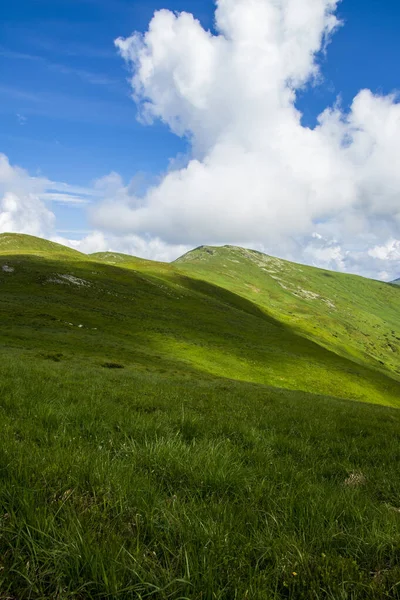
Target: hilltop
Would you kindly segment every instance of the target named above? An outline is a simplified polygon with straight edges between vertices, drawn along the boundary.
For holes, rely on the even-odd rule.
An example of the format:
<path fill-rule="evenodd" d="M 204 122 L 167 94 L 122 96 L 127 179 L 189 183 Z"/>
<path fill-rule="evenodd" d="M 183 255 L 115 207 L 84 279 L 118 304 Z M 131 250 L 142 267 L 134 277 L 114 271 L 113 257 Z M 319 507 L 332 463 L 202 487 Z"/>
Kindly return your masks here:
<path fill-rule="evenodd" d="M 168 265 L 111 252 L 86 255 L 34 237 L 4 234 L 0 239 L 0 411 L 2 422 L 0 449 L 0 589 L 7 597 L 41 599 L 146 598 L 203 600 L 317 598 L 353 599 L 398 598 L 399 484 L 400 386 L 398 349 L 400 339 L 399 288 L 371 280 L 295 264 L 238 247 L 201 247 Z"/>
<path fill-rule="evenodd" d="M 155 269 L 160 268 L 163 270 L 168 270 L 170 264 L 166 263 L 149 260 L 126 254 L 114 252 L 100 252 L 96 253 L 93 253 L 88 256 L 95 261 L 126 268 L 137 269 Z"/>
<path fill-rule="evenodd" d="M 80 252 L 60 244 L 41 238 L 24 234 L 4 233 L 0 235 L 0 255 L 12 255 L 27 254 L 41 256 L 56 255 L 61 256 L 79 258 L 83 256 Z"/>
<path fill-rule="evenodd" d="M 298 264 L 265 255 L 259 252 L 231 246 L 217 247 L 204 246 L 191 251 L 174 262 L 178 267 L 194 277 L 204 279 L 229 290 L 260 306 L 276 319 L 290 326 L 299 333 L 333 351 L 357 361 L 367 362 L 378 368 L 384 368 L 399 376 L 399 344 L 400 338 L 398 309 L 400 301 L 398 291 L 385 283 L 357 276 L 334 272 Z"/>
<path fill-rule="evenodd" d="M 102 262 L 113 265 L 137 266 L 152 263 L 152 261 L 121 253 L 113 252 L 99 252 L 88 255 L 92 258 L 97 261 Z"/>

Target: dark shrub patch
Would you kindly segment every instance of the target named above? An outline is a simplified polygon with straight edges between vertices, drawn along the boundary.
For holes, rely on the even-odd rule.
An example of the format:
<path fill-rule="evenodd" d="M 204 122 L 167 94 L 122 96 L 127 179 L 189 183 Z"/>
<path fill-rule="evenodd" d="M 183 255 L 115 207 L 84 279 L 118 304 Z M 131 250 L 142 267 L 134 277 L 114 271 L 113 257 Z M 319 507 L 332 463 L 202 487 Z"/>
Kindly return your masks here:
<path fill-rule="evenodd" d="M 47 360 L 51 360 L 55 362 L 60 362 L 63 357 L 63 354 L 61 353 L 50 353 L 48 354 L 44 354 L 43 357 Z"/>

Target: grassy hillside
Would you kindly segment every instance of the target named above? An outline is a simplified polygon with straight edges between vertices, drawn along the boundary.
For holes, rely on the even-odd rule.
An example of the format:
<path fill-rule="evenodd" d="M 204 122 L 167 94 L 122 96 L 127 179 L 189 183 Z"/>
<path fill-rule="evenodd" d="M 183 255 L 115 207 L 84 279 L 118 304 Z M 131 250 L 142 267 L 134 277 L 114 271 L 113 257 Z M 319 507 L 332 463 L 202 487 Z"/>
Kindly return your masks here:
<path fill-rule="evenodd" d="M 28 255 L 45 256 L 49 255 L 74 259 L 78 259 L 83 257 L 82 253 L 57 243 L 33 236 L 21 234 L 6 233 L 0 235 L 0 255 Z"/>
<path fill-rule="evenodd" d="M 359 278 L 348 278 L 286 263 L 267 273 L 240 249 L 216 250 L 199 259 L 200 249 L 172 266 L 109 253 L 88 257 L 17 236 L 0 257 L 0 410 L 2 426 L 0 441 L 0 598 L 25 599 L 145 598 L 202 600 L 328 598 L 332 600 L 399 598 L 400 498 L 400 386 L 396 362 L 385 348 L 387 327 L 399 331 L 399 289 Z M 349 327 L 357 317 L 378 350 L 362 347 L 358 330 Z M 296 285 L 320 297 L 293 295 Z M 360 300 L 361 318 L 354 303 L 362 290 L 369 297 Z"/>
<path fill-rule="evenodd" d="M 102 262 L 107 264 L 121 266 L 129 268 L 138 268 L 153 267 L 157 264 L 153 261 L 148 260 L 120 253 L 112 252 L 98 252 L 90 255 L 91 258 L 98 262 Z M 158 263 L 161 265 L 165 265 L 165 263 Z"/>
<path fill-rule="evenodd" d="M 71 261 L 57 255 L 38 258 L 31 256 L 7 256 L 7 271 L 0 274 L 2 290 L 0 309 L 2 322 L 0 340 L 6 344 L 32 351 L 42 344 L 49 352 L 85 355 L 91 360 L 106 360 L 139 365 L 157 364 L 161 368 L 183 371 L 187 369 L 198 373 L 346 398 L 396 406 L 400 406 L 400 383 L 386 372 L 381 372 L 365 362 L 355 362 L 347 356 L 342 356 L 300 335 L 298 330 L 244 297 L 208 282 L 189 277 L 168 265 L 145 263 L 144 268 L 123 268 L 83 259 Z"/>
<path fill-rule="evenodd" d="M 229 246 L 219 248 L 201 247 L 176 260 L 176 265 L 191 276 L 206 280 L 227 289 L 255 303 L 277 320 L 290 326 L 293 330 L 335 352 L 356 361 L 368 364 L 399 378 L 400 370 L 400 321 L 399 317 L 400 297 L 397 289 L 384 283 L 356 276 L 333 272 L 297 264 L 264 255 L 258 252 Z"/>

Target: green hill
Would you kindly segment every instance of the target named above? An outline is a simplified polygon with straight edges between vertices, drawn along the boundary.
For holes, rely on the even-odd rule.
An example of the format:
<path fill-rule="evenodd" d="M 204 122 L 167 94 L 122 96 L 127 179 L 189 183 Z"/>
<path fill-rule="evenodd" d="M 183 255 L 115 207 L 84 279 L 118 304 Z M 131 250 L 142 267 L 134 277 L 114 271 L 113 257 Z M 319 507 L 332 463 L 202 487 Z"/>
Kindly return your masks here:
<path fill-rule="evenodd" d="M 397 290 L 386 284 L 356 276 L 333 272 L 297 264 L 264 255 L 258 252 L 229 246 L 215 248 L 201 247 L 176 260 L 175 265 L 191 276 L 211 282 L 247 299 L 259 306 L 274 318 L 290 327 L 297 333 L 312 340 L 334 352 L 357 362 L 368 364 L 399 378 L 400 370 L 399 350 L 400 332 L 398 311 L 400 299 Z"/>
<path fill-rule="evenodd" d="M 116 265 L 128 267 L 136 267 L 148 265 L 154 265 L 154 262 L 152 261 L 140 258 L 125 254 L 113 252 L 99 252 L 88 255 L 96 261 L 101 262 L 112 265 Z"/>
<path fill-rule="evenodd" d="M 399 597 L 400 471 L 399 292 L 394 286 L 286 262 L 238 247 L 198 248 L 172 264 L 158 263 L 115 253 L 84 255 L 37 238 L 5 234 L 0 237 L 0 407 L 2 430 L 0 445 L 0 598 L 141 598 L 206 600 L 306 598 L 357 599 Z"/>
<path fill-rule="evenodd" d="M 35 259 L 7 257 L 7 267 L 13 273 L 3 273 L 2 321 L 4 341 L 10 340 L 27 349 L 42 346 L 55 352 L 65 349 L 88 357 L 142 364 L 155 363 L 164 368 L 188 369 L 204 374 L 310 392 L 391 405 L 400 406 L 400 384 L 393 373 L 389 374 L 392 363 L 388 363 L 387 368 L 371 360 L 354 360 L 345 348 L 341 355 L 329 348 L 305 337 L 297 321 L 293 326 L 273 310 L 266 310 L 266 301 L 256 304 L 235 291 L 223 288 L 212 281 L 218 270 L 213 269 L 208 281 L 191 277 L 169 265 L 131 259 L 116 266 L 93 261 L 93 257 L 70 261 L 60 253 L 38 263 Z M 77 337 L 75 329 L 80 325 L 81 330 Z"/>
<path fill-rule="evenodd" d="M 392 282 L 393 284 L 400 285 L 400 278 L 398 279 L 397 279 Z"/>
<path fill-rule="evenodd" d="M 54 256 L 56 255 L 64 257 L 76 258 L 80 258 L 85 255 L 79 252 L 63 245 L 40 238 L 23 234 L 4 233 L 0 235 L 0 255 L 18 255 L 23 254 L 30 255 L 45 256 L 49 255 Z"/>

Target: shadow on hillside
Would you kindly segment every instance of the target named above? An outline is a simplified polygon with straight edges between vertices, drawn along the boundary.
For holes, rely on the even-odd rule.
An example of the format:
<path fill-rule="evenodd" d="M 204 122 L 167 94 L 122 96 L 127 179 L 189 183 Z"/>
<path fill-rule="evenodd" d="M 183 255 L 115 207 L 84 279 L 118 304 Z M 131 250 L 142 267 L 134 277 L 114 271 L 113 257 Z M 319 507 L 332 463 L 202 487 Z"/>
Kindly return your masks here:
<path fill-rule="evenodd" d="M 179 274 L 175 276 L 180 280 L 180 284 L 198 294 L 211 297 L 235 309 L 256 317 L 265 321 L 277 327 L 284 329 L 287 326 L 268 313 L 268 312 L 244 297 L 214 284 L 196 278 L 192 278 L 188 276 Z"/>
<path fill-rule="evenodd" d="M 73 352 L 123 361 L 150 360 L 168 368 L 190 369 L 192 373 L 210 374 L 205 365 L 196 364 L 196 355 L 185 358 L 185 348 L 212 355 L 215 349 L 215 361 L 222 355 L 239 361 L 248 357 L 267 374 L 270 366 L 288 372 L 300 362 L 308 369 L 322 367 L 329 376 L 354 376 L 355 381 L 364 378 L 382 393 L 395 388 L 399 394 L 400 385 L 389 377 L 337 354 L 304 337 L 272 316 L 249 300 L 214 284 L 169 270 L 165 275 L 100 263 L 92 261 L 65 262 L 32 256 L 5 256 L 8 262 L 19 265 L 15 273 L 2 288 L 10 296 L 2 311 L 6 317 L 12 313 L 14 330 L 10 330 L 10 336 L 39 346 L 42 340 L 56 349 L 73 347 Z M 61 270 L 71 271 L 84 280 L 94 281 L 92 286 L 56 285 L 42 285 L 48 275 Z M 100 327 L 83 328 L 77 337 L 73 328 L 66 335 L 63 327 L 49 326 L 45 318 L 58 311 L 65 321 L 88 323 L 97 318 Z M 176 290 L 182 288 L 187 291 L 184 297 L 178 296 Z M 28 285 L 29 280 L 36 284 L 35 288 Z M 181 344 L 180 355 L 175 349 Z M 160 339 L 166 342 L 161 348 Z"/>

